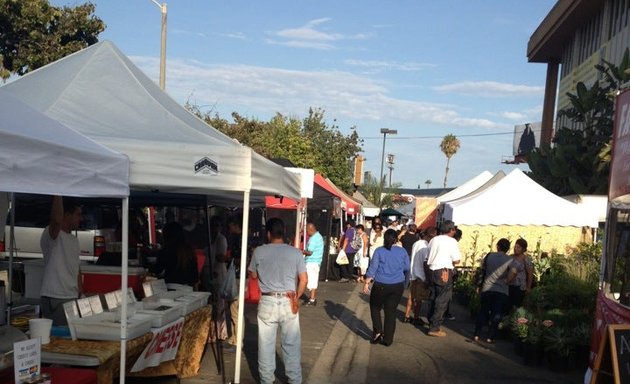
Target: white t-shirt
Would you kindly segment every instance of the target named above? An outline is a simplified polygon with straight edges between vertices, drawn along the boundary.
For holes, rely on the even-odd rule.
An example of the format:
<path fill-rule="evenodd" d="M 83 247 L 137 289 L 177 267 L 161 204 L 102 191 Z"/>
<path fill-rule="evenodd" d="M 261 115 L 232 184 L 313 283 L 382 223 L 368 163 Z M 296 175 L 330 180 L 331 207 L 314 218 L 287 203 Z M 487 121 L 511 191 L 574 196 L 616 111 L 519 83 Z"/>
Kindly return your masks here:
<path fill-rule="evenodd" d="M 427 241 L 423 240 L 417 240 L 413 245 L 412 250 L 411 269 L 411 273 L 410 280 L 414 280 L 419 279 L 426 282 L 426 278 L 424 270 L 424 263 L 427 257 L 428 253 L 428 245 Z"/>
<path fill-rule="evenodd" d="M 209 258 L 212 266 L 213 272 L 213 282 L 216 286 L 220 287 L 222 286 L 227 274 L 227 264 L 224 262 L 219 262 L 217 259 L 217 255 L 223 254 L 224 255 L 227 253 L 228 245 L 226 237 L 222 234 L 220 232 L 210 246 Z"/>
<path fill-rule="evenodd" d="M 445 268 L 450 269 L 454 268 L 453 262 L 461 261 L 461 255 L 457 241 L 453 238 L 447 235 L 440 235 L 433 238 L 428 245 L 429 251 L 427 262 L 431 270 L 436 270 Z"/>
<path fill-rule="evenodd" d="M 78 238 L 73 235 L 60 230 L 56 239 L 52 239 L 49 232 L 46 226 L 40 240 L 40 244 L 43 254 L 45 266 L 40 294 L 44 296 L 61 299 L 75 299 L 79 297 L 78 281 L 80 260 L 80 248 Z"/>

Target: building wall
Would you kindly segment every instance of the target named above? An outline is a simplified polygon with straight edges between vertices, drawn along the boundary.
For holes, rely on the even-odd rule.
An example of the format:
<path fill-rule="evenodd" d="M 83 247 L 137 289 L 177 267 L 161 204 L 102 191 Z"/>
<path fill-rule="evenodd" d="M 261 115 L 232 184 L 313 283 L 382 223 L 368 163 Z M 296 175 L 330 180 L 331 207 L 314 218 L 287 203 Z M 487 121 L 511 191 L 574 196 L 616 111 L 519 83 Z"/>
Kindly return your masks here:
<path fill-rule="evenodd" d="M 560 78 L 558 91 L 557 112 L 571 105 L 566 93 L 575 93 L 575 87 L 578 82 L 584 82 L 588 87 L 601 77 L 594 66 L 606 61 L 618 64 L 630 42 L 630 0 L 606 0 L 599 12 L 593 14 L 592 18 L 582 25 L 565 44 L 562 50 Z M 567 118 L 559 117 L 555 127 L 565 127 L 576 128 Z"/>

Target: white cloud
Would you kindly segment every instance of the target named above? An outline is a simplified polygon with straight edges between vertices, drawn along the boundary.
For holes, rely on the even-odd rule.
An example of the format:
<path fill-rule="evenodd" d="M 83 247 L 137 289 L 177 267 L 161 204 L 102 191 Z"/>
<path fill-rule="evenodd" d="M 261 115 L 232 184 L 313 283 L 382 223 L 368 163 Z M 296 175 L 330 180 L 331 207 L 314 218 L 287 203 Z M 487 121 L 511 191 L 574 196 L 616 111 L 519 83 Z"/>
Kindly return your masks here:
<path fill-rule="evenodd" d="M 246 39 L 246 37 L 244 33 L 240 32 L 233 32 L 231 33 L 225 33 L 219 34 L 220 36 L 237 39 Z"/>
<path fill-rule="evenodd" d="M 398 99 L 391 96 L 387 84 L 346 72 L 336 71 L 303 71 L 240 65 L 210 65 L 188 60 L 171 59 L 168 63 L 166 83 L 168 92 L 178 100 L 185 101 L 192 95 L 195 103 L 199 105 L 216 105 L 218 111 L 226 116 L 233 111 L 268 118 L 278 112 L 289 115 L 303 115 L 311 107 L 322 107 L 327 111 L 327 115 L 354 124 L 361 122 L 406 122 L 417 126 L 426 125 L 489 128 L 505 128 L 505 126 L 488 119 L 461 115 L 453 105 Z M 159 63 L 158 58 L 146 57 L 132 57 L 133 61 L 153 77 L 157 78 Z"/>
<path fill-rule="evenodd" d="M 523 121 L 527 116 L 523 113 L 517 112 L 513 112 L 505 111 L 507 112 L 502 112 L 500 115 L 505 118 L 511 120 L 519 121 Z"/>
<path fill-rule="evenodd" d="M 351 59 L 346 59 L 344 63 L 351 66 L 362 67 L 377 70 L 389 70 L 412 71 L 419 71 L 424 69 L 429 68 L 435 67 L 435 65 L 430 63 L 414 62 L 406 62 L 384 61 L 371 61 Z"/>
<path fill-rule="evenodd" d="M 318 27 L 330 22 L 332 18 L 320 18 L 309 21 L 305 24 L 296 28 L 290 28 L 268 32 L 271 37 L 265 40 L 269 44 L 280 45 L 297 48 L 305 48 L 323 50 L 329 50 L 334 48 L 333 43 L 340 40 L 359 39 L 367 39 L 369 35 L 360 33 L 352 35 L 346 35 L 332 32 L 328 32 Z"/>
<path fill-rule="evenodd" d="M 433 87 L 434 90 L 445 93 L 454 93 L 475 96 L 492 97 L 515 96 L 540 96 L 544 91 L 544 87 L 540 86 L 533 86 L 505 83 L 490 81 L 468 81 L 464 82 L 449 84 Z"/>

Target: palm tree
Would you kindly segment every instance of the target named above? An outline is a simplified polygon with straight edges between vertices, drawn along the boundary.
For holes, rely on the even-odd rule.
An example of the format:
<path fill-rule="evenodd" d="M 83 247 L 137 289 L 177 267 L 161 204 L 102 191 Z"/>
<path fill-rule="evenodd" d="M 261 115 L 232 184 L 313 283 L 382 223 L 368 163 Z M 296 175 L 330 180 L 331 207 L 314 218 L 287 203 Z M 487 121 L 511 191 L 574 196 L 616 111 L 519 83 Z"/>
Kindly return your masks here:
<path fill-rule="evenodd" d="M 433 182 L 429 179 L 428 179 L 423 182 L 427 185 L 427 189 L 429 188 L 432 183 Z"/>
<path fill-rule="evenodd" d="M 440 148 L 447 158 L 447 160 L 445 172 L 444 183 L 443 187 L 446 188 L 447 184 L 447 178 L 449 169 L 449 165 L 451 157 L 456 154 L 456 153 L 460 147 L 460 143 L 458 139 L 452 134 L 447 134 L 443 139 L 440 145 Z"/>

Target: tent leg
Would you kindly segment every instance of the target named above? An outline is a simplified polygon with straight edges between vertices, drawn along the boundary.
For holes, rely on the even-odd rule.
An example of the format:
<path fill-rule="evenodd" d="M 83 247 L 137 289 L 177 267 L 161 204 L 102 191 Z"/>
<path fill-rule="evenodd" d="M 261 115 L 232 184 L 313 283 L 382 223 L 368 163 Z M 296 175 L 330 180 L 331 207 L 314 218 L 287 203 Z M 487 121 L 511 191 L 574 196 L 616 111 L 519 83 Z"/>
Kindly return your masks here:
<path fill-rule="evenodd" d="M 125 384 L 126 357 L 127 325 L 128 279 L 128 246 L 129 198 L 127 197 L 122 200 L 122 258 L 121 265 L 122 269 L 121 274 L 121 288 L 122 292 L 121 315 L 121 333 L 120 338 L 121 342 L 120 349 L 120 369 L 119 384 Z"/>
<path fill-rule="evenodd" d="M 240 376 L 244 331 L 244 298 L 247 263 L 248 235 L 249 221 L 250 192 L 245 190 L 243 198 L 243 209 L 242 228 L 241 249 L 240 272 L 239 283 L 238 312 L 237 343 L 235 361 L 235 370 L 233 383 L 238 384 L 240 383 Z"/>

